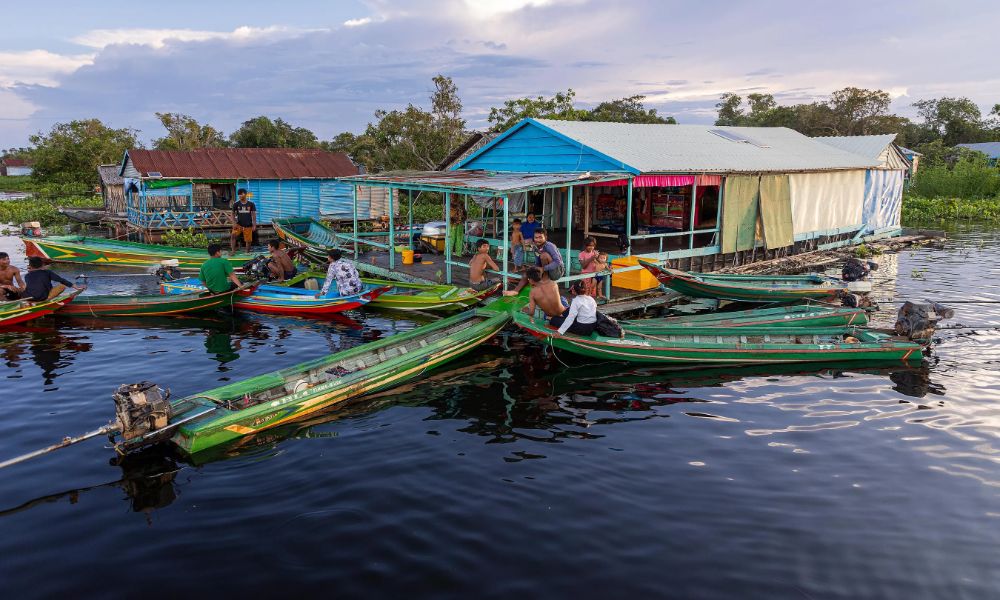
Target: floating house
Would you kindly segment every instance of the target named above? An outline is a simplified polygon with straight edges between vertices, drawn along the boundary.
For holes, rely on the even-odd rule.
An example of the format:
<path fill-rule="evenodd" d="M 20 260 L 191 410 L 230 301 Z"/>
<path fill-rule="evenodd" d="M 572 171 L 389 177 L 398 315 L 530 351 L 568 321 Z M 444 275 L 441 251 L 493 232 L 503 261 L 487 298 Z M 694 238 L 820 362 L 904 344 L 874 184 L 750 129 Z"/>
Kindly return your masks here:
<path fill-rule="evenodd" d="M 101 193 L 103 200 L 103 206 L 106 214 L 111 217 L 120 217 L 125 216 L 126 210 L 125 206 L 124 185 L 124 180 L 120 174 L 120 165 L 114 164 L 108 165 L 101 165 L 97 168 L 99 176 Z"/>
<path fill-rule="evenodd" d="M 266 225 L 274 218 L 296 216 L 346 220 L 353 218 L 355 206 L 352 186 L 336 179 L 358 173 L 359 169 L 346 154 L 314 149 L 240 148 L 213 148 L 190 151 L 127 150 L 118 171 L 124 192 L 127 220 L 130 227 L 154 238 L 164 230 L 190 227 L 220 231 L 233 225 L 231 209 L 239 188 L 246 188 L 257 208 L 259 224 Z M 363 196 L 359 209 L 367 219 L 384 213 L 384 198 L 380 192 Z"/>
<path fill-rule="evenodd" d="M 996 166 L 1000 161 L 1000 141 L 996 142 L 970 143 L 957 144 L 956 147 L 965 148 L 985 154 L 987 156 L 988 162 L 991 166 Z"/>
<path fill-rule="evenodd" d="M 30 176 L 33 170 L 30 162 L 25 159 L 10 157 L 4 157 L 0 159 L 0 176 Z"/>
<path fill-rule="evenodd" d="M 349 178 L 353 183 L 397 189 L 442 191 L 446 201 L 455 194 L 471 198 L 500 220 L 499 227 L 485 227 L 486 239 L 506 249 L 510 219 L 533 213 L 550 232 L 550 238 L 565 250 L 568 265 L 587 235 L 598 237 L 600 247 L 614 253 L 667 261 L 678 268 L 709 271 L 726 265 L 802 251 L 848 244 L 875 236 L 889 236 L 899 231 L 898 206 L 865 189 L 884 190 L 873 181 L 897 171 L 898 149 L 887 151 L 893 140 L 877 140 L 883 145 L 876 154 L 865 145 L 864 155 L 784 128 L 725 127 L 698 125 L 633 124 L 525 119 L 455 164 L 448 175 L 432 172 L 367 175 Z M 446 257 L 449 267 L 466 265 Z M 866 199 L 877 201 L 874 212 Z M 567 280 L 581 277 L 574 273 Z"/>

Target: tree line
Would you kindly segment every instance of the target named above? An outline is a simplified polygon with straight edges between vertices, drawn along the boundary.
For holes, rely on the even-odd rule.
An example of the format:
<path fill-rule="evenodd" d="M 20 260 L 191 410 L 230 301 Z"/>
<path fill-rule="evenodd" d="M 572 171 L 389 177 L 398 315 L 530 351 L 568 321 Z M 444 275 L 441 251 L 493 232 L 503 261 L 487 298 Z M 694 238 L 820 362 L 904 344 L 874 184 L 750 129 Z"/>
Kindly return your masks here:
<path fill-rule="evenodd" d="M 373 119 L 361 133 L 344 132 L 322 141 L 312 130 L 262 115 L 248 120 L 229 135 L 189 116 L 175 113 L 155 113 L 166 133 L 152 142 L 152 148 L 163 150 L 188 150 L 219 147 L 319 148 L 345 152 L 370 172 L 407 169 L 432 170 L 470 135 L 457 87 L 449 76 L 434 76 L 428 108 L 411 104 L 401 109 L 375 111 Z M 1000 103 L 985 115 L 971 99 L 947 97 L 914 102 L 920 120 L 916 122 L 890 112 L 891 96 L 885 91 L 850 87 L 834 92 L 826 101 L 780 106 L 772 94 L 723 94 L 718 102 L 716 125 L 789 127 L 809 136 L 897 133 L 897 143 L 924 153 L 927 166 L 956 160 L 955 143 L 1000 140 Z M 97 183 L 96 166 L 120 161 L 126 148 L 143 147 L 137 130 L 130 128 L 112 129 L 96 118 L 55 124 L 49 132 L 31 135 L 29 148 L 13 149 L 7 153 L 32 159 L 35 178 L 41 181 Z M 492 132 L 502 132 L 525 117 L 585 121 L 676 124 L 676 120 L 644 106 L 645 96 L 637 95 L 601 102 L 592 108 L 578 107 L 572 88 L 549 97 L 540 96 L 511 99 L 491 109 L 487 120 Z"/>

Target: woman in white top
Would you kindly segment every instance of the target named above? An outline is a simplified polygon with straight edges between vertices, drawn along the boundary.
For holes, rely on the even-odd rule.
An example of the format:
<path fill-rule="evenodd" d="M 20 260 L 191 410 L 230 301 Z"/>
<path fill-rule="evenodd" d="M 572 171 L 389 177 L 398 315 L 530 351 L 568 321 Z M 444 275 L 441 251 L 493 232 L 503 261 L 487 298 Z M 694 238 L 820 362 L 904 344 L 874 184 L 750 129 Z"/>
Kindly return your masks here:
<path fill-rule="evenodd" d="M 365 288 L 356 269 L 350 261 L 344 260 L 342 251 L 338 249 L 328 250 L 328 269 L 325 282 L 317 298 L 326 297 L 332 285 L 336 284 L 336 290 L 340 296 L 348 296 L 360 293 Z"/>
<path fill-rule="evenodd" d="M 572 300 L 568 309 L 561 315 L 551 319 L 550 324 L 559 328 L 558 333 L 564 336 L 567 332 L 583 336 L 590 336 L 596 327 L 597 315 L 597 305 L 595 299 L 585 293 L 585 285 L 580 281 L 575 281 L 570 288 Z"/>

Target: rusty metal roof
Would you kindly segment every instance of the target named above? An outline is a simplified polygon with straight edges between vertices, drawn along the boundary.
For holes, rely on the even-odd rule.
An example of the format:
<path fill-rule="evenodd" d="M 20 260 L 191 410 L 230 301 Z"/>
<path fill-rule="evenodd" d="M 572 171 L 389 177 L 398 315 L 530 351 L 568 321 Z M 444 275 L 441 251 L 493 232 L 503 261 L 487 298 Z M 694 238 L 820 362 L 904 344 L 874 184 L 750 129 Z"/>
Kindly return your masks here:
<path fill-rule="evenodd" d="M 218 179 L 274 179 L 333 178 L 357 174 L 358 170 L 346 154 L 318 149 L 256 148 L 209 148 L 190 151 L 173 151 L 132 149 L 127 152 L 127 158 L 144 178 L 151 172 L 158 172 L 163 178 Z"/>
<path fill-rule="evenodd" d="M 516 173 L 479 170 L 462 170 L 458 171 L 399 171 L 339 178 L 340 180 L 362 185 L 444 191 L 475 194 L 500 195 L 531 190 L 618 180 L 633 177 L 628 172 L 545 173 Z"/>

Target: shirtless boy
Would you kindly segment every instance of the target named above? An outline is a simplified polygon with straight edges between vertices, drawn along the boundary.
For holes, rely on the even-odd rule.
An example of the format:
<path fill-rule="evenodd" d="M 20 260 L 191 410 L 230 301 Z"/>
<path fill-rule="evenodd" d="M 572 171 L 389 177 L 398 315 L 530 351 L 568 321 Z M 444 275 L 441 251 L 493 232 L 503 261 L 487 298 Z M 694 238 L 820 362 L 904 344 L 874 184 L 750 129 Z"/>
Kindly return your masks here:
<path fill-rule="evenodd" d="M 499 271 L 499 268 L 489 255 L 490 247 L 488 241 L 481 239 L 475 243 L 476 252 L 470 261 L 469 266 L 469 280 L 471 288 L 478 291 L 482 291 L 490 288 L 496 285 L 497 281 L 486 277 L 486 273 L 487 267 L 495 271 Z"/>
<path fill-rule="evenodd" d="M 529 304 L 525 307 L 524 312 L 530 315 L 534 314 L 536 307 L 542 310 L 548 318 L 562 315 L 566 308 L 563 304 L 558 285 L 554 282 L 538 267 L 532 267 L 527 270 L 526 275 L 530 288 L 529 299 Z"/>
<path fill-rule="evenodd" d="M 9 255 L 5 252 L 0 252 L 0 300 L 13 300 L 18 299 L 25 286 L 19 269 L 11 265 Z"/>

